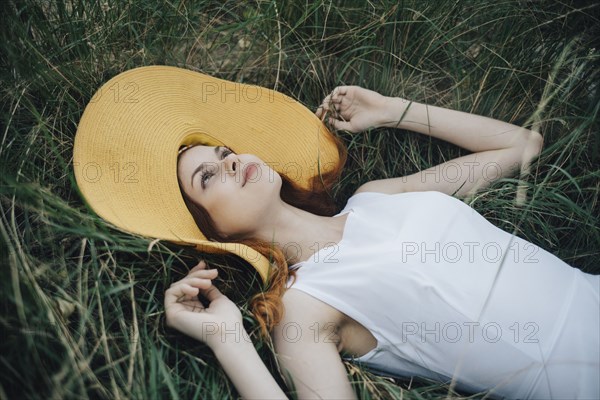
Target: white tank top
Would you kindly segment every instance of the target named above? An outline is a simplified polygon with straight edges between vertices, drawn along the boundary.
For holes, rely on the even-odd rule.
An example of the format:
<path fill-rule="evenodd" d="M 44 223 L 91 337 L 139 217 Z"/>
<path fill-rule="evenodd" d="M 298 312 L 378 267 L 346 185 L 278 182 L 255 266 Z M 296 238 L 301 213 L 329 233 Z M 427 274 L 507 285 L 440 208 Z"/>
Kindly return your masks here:
<path fill-rule="evenodd" d="M 297 281 L 291 287 L 301 290 L 344 313 L 368 329 L 378 341 L 376 348 L 354 360 L 377 372 L 399 377 L 419 376 L 456 384 L 456 388 L 472 392 L 487 391 L 494 395 L 516 398 L 600 398 L 600 276 L 586 274 L 539 247 L 499 229 L 459 199 L 436 191 L 393 194 L 365 192 L 354 195 L 338 215 L 348 214 L 341 241 L 336 245 L 319 249 L 308 260 L 289 267 L 297 269 Z"/>

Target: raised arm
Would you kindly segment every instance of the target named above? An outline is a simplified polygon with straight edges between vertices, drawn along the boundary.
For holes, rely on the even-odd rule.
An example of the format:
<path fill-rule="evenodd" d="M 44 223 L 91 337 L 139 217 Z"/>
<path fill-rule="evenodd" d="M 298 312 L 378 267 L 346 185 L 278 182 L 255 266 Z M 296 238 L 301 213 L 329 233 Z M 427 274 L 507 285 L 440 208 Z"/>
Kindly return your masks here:
<path fill-rule="evenodd" d="M 172 284 L 165 294 L 165 309 L 167 325 L 209 345 L 214 352 L 221 365 L 242 397 L 249 399 L 283 399 L 287 398 L 275 380 L 258 355 L 248 335 L 243 327 L 241 313 L 237 306 L 219 291 L 211 282 L 217 275 L 217 270 L 205 270 L 206 265 L 202 260 L 185 278 Z M 204 307 L 197 297 L 199 293 L 208 299 L 210 303 L 208 308 Z"/>
<path fill-rule="evenodd" d="M 543 143 L 542 136 L 537 132 L 508 123 L 490 118 L 463 112 L 408 101 L 401 98 L 386 97 L 372 91 L 355 86 L 343 86 L 335 89 L 323 102 L 316 115 L 327 118 L 335 128 L 356 132 L 372 127 L 395 127 L 413 131 L 439 138 L 474 152 L 409 176 L 368 182 L 357 191 L 375 191 L 389 193 L 432 190 L 463 196 L 485 187 L 497 179 L 510 176 L 517 172 L 526 173 L 532 160 L 540 153 Z"/>

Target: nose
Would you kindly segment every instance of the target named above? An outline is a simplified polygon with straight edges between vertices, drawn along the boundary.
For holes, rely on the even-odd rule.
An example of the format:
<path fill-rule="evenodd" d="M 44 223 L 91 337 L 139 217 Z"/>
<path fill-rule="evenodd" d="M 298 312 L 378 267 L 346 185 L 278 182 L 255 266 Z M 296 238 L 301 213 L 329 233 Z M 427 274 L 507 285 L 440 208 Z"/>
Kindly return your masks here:
<path fill-rule="evenodd" d="M 225 172 L 226 174 L 235 176 L 239 173 L 241 164 L 236 153 L 231 153 L 224 158 L 224 164 Z"/>

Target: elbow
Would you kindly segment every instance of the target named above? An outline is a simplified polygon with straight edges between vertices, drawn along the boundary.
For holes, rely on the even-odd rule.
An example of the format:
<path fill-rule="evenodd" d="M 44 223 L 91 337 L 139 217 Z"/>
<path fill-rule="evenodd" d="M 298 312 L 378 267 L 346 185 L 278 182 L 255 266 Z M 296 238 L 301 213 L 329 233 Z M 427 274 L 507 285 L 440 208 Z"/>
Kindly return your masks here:
<path fill-rule="evenodd" d="M 544 142 L 542 134 L 538 131 L 530 131 L 530 133 L 528 141 L 528 147 L 530 148 L 534 158 L 539 156 L 543 150 L 543 146 Z"/>
<path fill-rule="evenodd" d="M 538 131 L 528 130 L 524 137 L 524 138 L 520 145 L 521 159 L 521 166 L 527 166 L 535 159 L 539 157 L 543 149 L 543 142 L 544 144 L 543 136 Z"/>

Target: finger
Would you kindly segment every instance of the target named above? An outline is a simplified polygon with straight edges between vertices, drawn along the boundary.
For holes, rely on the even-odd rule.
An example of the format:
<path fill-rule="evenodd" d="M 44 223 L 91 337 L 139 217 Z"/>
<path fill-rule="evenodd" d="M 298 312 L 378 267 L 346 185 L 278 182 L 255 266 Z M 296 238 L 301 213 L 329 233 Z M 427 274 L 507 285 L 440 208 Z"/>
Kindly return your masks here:
<path fill-rule="evenodd" d="M 205 298 L 211 302 L 221 297 L 225 297 L 216 286 L 212 285 L 207 289 L 204 289 L 200 290 L 200 294 L 204 296 Z"/>
<path fill-rule="evenodd" d="M 193 297 L 198 295 L 200 290 L 199 288 L 186 283 L 181 284 L 181 289 L 182 293 L 188 296 Z"/>
<path fill-rule="evenodd" d="M 192 278 L 196 279 L 200 279 L 204 281 L 212 281 L 212 280 L 217 278 L 219 274 L 217 270 L 215 269 L 208 269 L 210 270 L 202 271 L 197 271 L 190 274 L 185 278 L 187 279 Z M 203 287 L 208 287 L 204 285 L 203 285 Z"/>
<path fill-rule="evenodd" d="M 345 98 L 344 95 L 339 93 L 340 92 L 336 92 L 332 95 L 330 103 L 337 105 L 340 105 L 344 99 Z"/>
<path fill-rule="evenodd" d="M 329 104 L 335 106 L 340 105 L 343 99 L 343 96 L 336 92 L 337 93 L 332 93 L 331 98 L 330 96 Z"/>
<path fill-rule="evenodd" d="M 332 94 L 328 95 L 324 98 L 322 103 L 321 106 L 322 107 L 324 111 L 329 111 L 331 102 L 331 95 Z"/>
<path fill-rule="evenodd" d="M 321 118 L 324 112 L 323 106 L 320 106 L 316 109 L 315 114 L 318 118 Z"/>
<path fill-rule="evenodd" d="M 347 86 L 337 86 L 332 92 L 332 100 L 335 102 L 339 101 L 344 96 L 347 94 Z"/>
<path fill-rule="evenodd" d="M 191 285 L 200 287 L 201 288 L 208 288 L 211 283 L 211 279 L 210 275 L 217 276 L 213 273 L 209 273 L 208 277 L 204 271 L 197 271 L 191 276 L 189 275 L 180 280 L 173 283 L 169 286 L 172 288 L 183 283 L 191 284 Z"/>
<path fill-rule="evenodd" d="M 192 269 L 185 277 L 175 282 L 171 283 L 170 287 L 175 286 L 183 282 L 185 282 L 190 278 L 201 278 L 205 280 L 209 280 L 214 279 L 218 277 L 218 270 L 214 269 L 207 270 L 201 269 L 195 269 L 197 270 Z M 205 286 L 207 285 L 202 285 Z"/>
<path fill-rule="evenodd" d="M 328 114 L 329 116 L 329 111 L 326 111 L 322 113 L 319 117 L 322 122 L 324 122 L 326 117 L 327 117 Z"/>
<path fill-rule="evenodd" d="M 208 270 L 202 270 L 190 271 L 190 273 L 186 276 L 189 277 L 194 277 L 208 279 L 213 279 L 217 278 L 218 274 L 218 270 L 216 269 L 210 269 Z"/>
<path fill-rule="evenodd" d="M 191 269 L 190 272 L 197 271 L 197 270 L 206 269 L 207 264 L 206 263 L 204 260 L 200 260 L 198 264 Z"/>
<path fill-rule="evenodd" d="M 171 304 L 182 301 L 187 297 L 190 298 L 198 295 L 200 290 L 199 288 L 190 285 L 186 283 L 179 283 L 181 284 L 172 287 L 165 292 L 165 304 Z"/>
<path fill-rule="evenodd" d="M 181 281 L 182 284 L 187 284 L 191 286 L 196 287 L 200 289 L 207 289 L 212 285 L 212 281 L 210 279 L 195 277 L 188 277 Z"/>
<path fill-rule="evenodd" d="M 329 102 L 323 104 L 323 107 L 326 112 L 331 114 L 335 115 L 338 113 L 339 107 L 337 104 L 330 100 Z"/>
<path fill-rule="evenodd" d="M 333 104 L 325 103 L 324 103 L 321 105 L 322 109 L 320 116 L 321 120 L 323 120 L 327 114 L 331 114 L 332 112 L 336 112 L 335 108 L 334 108 Z"/>
<path fill-rule="evenodd" d="M 351 132 L 355 132 L 350 122 L 345 121 L 336 119 L 330 117 L 328 120 L 329 124 L 330 124 L 337 130 L 343 130 Z"/>

